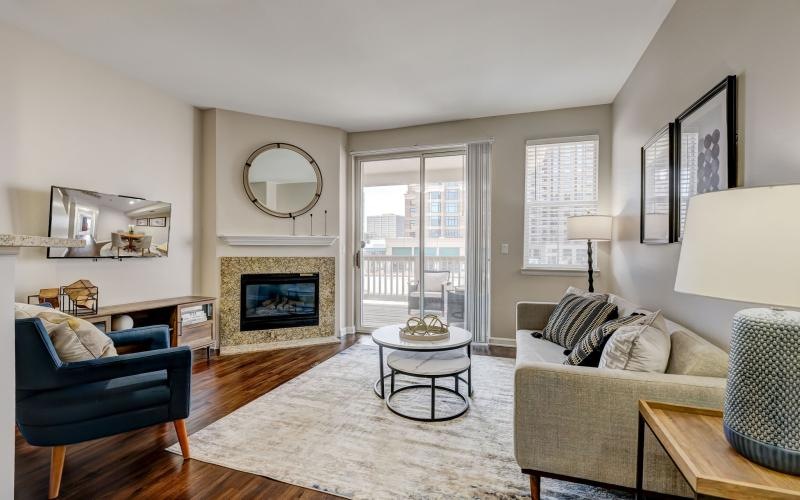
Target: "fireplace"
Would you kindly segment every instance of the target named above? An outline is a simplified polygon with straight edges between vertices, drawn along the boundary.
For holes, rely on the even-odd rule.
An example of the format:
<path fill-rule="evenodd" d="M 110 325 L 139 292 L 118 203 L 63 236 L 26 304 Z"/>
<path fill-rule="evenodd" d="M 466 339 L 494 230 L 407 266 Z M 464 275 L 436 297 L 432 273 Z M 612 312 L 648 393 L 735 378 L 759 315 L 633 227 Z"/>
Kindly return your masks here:
<path fill-rule="evenodd" d="M 245 331 L 275 329 L 319 325 L 319 273 L 273 273 L 269 274 L 241 274 L 240 319 L 240 330 Z"/>

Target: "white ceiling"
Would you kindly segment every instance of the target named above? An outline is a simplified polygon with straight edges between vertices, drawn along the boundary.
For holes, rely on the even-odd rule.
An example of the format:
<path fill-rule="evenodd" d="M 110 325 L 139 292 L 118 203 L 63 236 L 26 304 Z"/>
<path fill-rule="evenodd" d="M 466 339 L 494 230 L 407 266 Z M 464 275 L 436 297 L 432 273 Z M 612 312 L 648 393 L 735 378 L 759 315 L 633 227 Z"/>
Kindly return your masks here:
<path fill-rule="evenodd" d="M 673 4 L 674 0 L 93 0 L 0 0 L 0 19 L 36 33 L 63 46 L 158 87 L 198 107 L 214 107 L 339 127 L 350 132 L 477 117 L 608 103 L 612 101 Z"/>

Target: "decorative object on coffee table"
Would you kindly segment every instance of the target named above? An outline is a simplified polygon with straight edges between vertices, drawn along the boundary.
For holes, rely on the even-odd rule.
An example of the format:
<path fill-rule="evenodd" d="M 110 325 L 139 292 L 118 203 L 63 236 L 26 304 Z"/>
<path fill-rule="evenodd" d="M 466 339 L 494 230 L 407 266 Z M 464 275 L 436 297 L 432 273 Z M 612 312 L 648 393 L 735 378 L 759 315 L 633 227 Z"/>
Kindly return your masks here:
<path fill-rule="evenodd" d="M 98 306 L 99 289 L 92 282 L 86 279 L 81 279 L 69 285 L 62 286 L 60 294 L 61 296 L 62 311 L 75 316 L 93 314 L 97 314 Z"/>
<path fill-rule="evenodd" d="M 407 320 L 405 326 L 400 329 L 400 338 L 413 341 L 439 341 L 448 339 L 450 335 L 448 327 L 437 315 L 429 314 L 421 318 L 417 317 L 412 317 Z"/>
<path fill-rule="evenodd" d="M 743 188 L 709 193 L 693 197 L 689 205 L 675 288 L 679 292 L 773 306 L 739 311 L 734 317 L 731 341 L 729 369 L 724 408 L 724 433 L 732 446 L 749 459 L 769 468 L 800 475 L 800 399 L 798 391 L 800 381 L 800 312 L 784 310 L 780 307 L 800 308 L 800 259 L 797 254 L 800 244 L 800 184 L 768 187 Z"/>
<path fill-rule="evenodd" d="M 673 220 L 674 202 L 674 124 L 670 123 L 655 134 L 641 149 L 641 191 L 640 224 L 640 242 L 644 244 L 665 244 L 674 242 Z"/>
<path fill-rule="evenodd" d="M 680 241 L 683 235 L 688 201 L 694 195 L 737 187 L 738 173 L 736 134 L 737 121 L 736 100 L 736 76 L 728 76 L 689 107 L 675 119 L 675 180 L 673 222 L 675 241 Z"/>
<path fill-rule="evenodd" d="M 611 239 L 612 235 L 612 217 L 605 215 L 588 215 L 584 215 L 568 217 L 567 222 L 567 240 L 587 240 L 588 274 L 589 292 L 594 292 L 593 279 L 592 241 L 607 241 Z"/>

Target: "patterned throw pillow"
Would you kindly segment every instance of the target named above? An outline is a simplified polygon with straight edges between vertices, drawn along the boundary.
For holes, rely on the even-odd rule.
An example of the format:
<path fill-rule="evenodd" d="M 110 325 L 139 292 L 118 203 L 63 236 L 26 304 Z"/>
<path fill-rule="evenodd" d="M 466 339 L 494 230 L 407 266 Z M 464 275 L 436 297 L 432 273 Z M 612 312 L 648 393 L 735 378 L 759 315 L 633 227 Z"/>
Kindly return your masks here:
<path fill-rule="evenodd" d="M 542 333 L 544 339 L 560 345 L 568 349 L 572 349 L 584 335 L 608 321 L 617 317 L 617 305 L 578 296 L 571 293 L 562 298 L 551 315 Z"/>
<path fill-rule="evenodd" d="M 565 365 L 598 367 L 601 355 L 607 341 L 616 330 L 622 326 L 626 325 L 635 324 L 643 320 L 644 315 L 638 314 L 634 314 L 629 316 L 608 321 L 601 325 L 582 337 L 570 353 L 564 363 Z"/>
<path fill-rule="evenodd" d="M 562 297 L 571 294 L 579 296 L 586 298 L 590 298 L 595 300 L 599 300 L 605 302 L 609 301 L 609 294 L 603 293 L 590 292 L 587 290 L 572 286 L 569 286 Z"/>

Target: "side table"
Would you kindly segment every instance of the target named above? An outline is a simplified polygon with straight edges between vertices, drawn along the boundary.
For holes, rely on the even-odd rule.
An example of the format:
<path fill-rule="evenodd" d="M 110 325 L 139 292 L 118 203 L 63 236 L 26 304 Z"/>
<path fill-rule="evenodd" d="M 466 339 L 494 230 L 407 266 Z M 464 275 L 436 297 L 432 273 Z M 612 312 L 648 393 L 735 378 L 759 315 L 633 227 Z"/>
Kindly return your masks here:
<path fill-rule="evenodd" d="M 698 499 L 728 498 L 733 499 L 800 499 L 800 477 L 781 473 L 755 464 L 736 452 L 728 443 L 723 434 L 722 411 L 640 400 L 637 453 L 636 499 L 644 499 L 643 488 L 644 442 L 645 426 L 649 427 L 667 454 L 679 470 Z"/>

